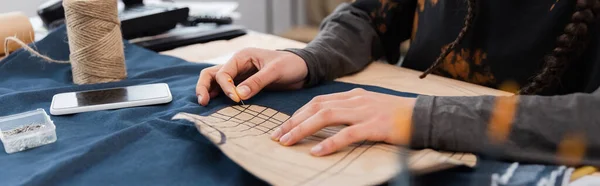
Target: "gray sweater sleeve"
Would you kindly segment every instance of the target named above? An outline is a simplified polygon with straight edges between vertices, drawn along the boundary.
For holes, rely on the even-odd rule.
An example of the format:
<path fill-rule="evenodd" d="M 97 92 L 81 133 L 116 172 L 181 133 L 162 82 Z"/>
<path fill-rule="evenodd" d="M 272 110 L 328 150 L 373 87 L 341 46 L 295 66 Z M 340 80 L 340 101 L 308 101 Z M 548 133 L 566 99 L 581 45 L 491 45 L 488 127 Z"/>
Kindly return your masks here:
<path fill-rule="evenodd" d="M 442 150 L 469 152 L 493 156 L 497 158 L 515 161 L 538 163 L 562 164 L 568 162 L 558 156 L 558 145 L 568 137 L 575 135 L 580 138 L 585 146 L 584 157 L 575 164 L 600 165 L 600 137 L 598 133 L 600 125 L 600 89 L 590 94 L 579 93 L 570 95 L 546 97 L 540 96 L 519 96 L 514 118 L 508 136 L 503 143 L 491 143 L 488 134 L 488 129 L 490 118 L 493 112 L 496 98 L 491 96 L 469 97 L 443 97 L 419 96 L 413 115 L 413 134 L 411 142 L 411 146 L 415 148 L 432 148 Z"/>
<path fill-rule="evenodd" d="M 384 1 L 358 0 L 351 4 L 342 4 L 329 16 L 321 24 L 319 35 L 303 49 L 286 49 L 286 51 L 292 52 L 304 59 L 307 65 L 308 73 L 306 80 L 306 85 L 311 86 L 362 70 L 367 65 L 372 61 L 382 58 L 392 62 L 397 62 L 400 54 L 400 43 L 410 37 L 412 30 L 412 23 L 417 0 L 398 0 Z"/>
<path fill-rule="evenodd" d="M 356 72 L 362 69 L 372 61 L 369 56 L 371 56 L 371 47 L 375 51 L 381 50 L 377 33 L 372 28 L 367 13 L 354 7 L 349 4 L 341 4 L 336 11 L 326 18 L 321 25 L 319 35 L 303 49 L 286 49 L 285 51 L 291 52 L 303 58 L 307 65 L 308 71 L 308 75 L 306 81 L 306 86 L 313 86 L 321 82 L 332 80 L 343 75 Z"/>

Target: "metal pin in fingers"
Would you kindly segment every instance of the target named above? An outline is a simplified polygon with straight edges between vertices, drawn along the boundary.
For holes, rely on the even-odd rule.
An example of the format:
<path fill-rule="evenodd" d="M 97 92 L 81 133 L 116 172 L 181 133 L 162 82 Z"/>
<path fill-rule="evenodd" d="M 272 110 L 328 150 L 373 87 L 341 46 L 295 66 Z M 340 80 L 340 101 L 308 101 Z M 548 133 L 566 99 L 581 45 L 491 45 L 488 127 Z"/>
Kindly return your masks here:
<path fill-rule="evenodd" d="M 233 89 L 236 95 L 240 100 L 241 104 L 245 106 L 245 104 L 242 99 L 239 95 L 239 93 L 238 93 L 236 88 Z M 235 88 L 235 84 L 232 79 L 228 79 L 228 82 L 232 83 L 234 86 Z"/>
<path fill-rule="evenodd" d="M 238 97 L 239 98 L 242 105 L 245 106 L 245 104 L 242 99 L 237 92 L 237 91 L 236 89 L 236 93 Z"/>

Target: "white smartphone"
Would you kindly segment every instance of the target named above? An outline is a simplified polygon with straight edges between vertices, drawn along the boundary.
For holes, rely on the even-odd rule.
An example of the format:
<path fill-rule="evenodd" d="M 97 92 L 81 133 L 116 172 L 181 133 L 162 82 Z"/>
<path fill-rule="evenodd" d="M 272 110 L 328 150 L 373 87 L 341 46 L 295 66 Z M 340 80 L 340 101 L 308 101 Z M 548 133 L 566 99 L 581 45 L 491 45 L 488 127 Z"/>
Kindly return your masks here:
<path fill-rule="evenodd" d="M 116 88 L 96 90 L 77 92 L 62 93 L 54 95 L 50 109 L 50 113 L 53 115 L 64 115 L 85 112 L 133 107 L 168 103 L 172 101 L 172 96 L 167 84 L 163 83 L 154 84 L 140 85 Z"/>

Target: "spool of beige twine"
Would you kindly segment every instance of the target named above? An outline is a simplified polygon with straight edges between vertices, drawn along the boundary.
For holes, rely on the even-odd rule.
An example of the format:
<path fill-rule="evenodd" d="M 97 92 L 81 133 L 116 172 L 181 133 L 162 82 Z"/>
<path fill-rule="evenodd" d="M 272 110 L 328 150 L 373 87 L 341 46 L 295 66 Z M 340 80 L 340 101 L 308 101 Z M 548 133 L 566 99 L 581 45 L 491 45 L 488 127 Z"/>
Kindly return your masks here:
<path fill-rule="evenodd" d="M 90 84 L 111 82 L 123 80 L 127 78 L 123 45 L 118 15 L 117 0 L 64 0 L 63 5 L 65 9 L 65 13 L 70 53 L 70 61 L 72 68 L 72 73 L 74 84 Z M 5 46 L 10 40 L 23 46 L 24 49 L 30 52 L 35 56 L 42 58 L 50 62 L 65 63 L 69 63 L 69 61 L 62 61 L 54 60 L 39 53 L 16 38 L 7 38 L 5 41 Z"/>

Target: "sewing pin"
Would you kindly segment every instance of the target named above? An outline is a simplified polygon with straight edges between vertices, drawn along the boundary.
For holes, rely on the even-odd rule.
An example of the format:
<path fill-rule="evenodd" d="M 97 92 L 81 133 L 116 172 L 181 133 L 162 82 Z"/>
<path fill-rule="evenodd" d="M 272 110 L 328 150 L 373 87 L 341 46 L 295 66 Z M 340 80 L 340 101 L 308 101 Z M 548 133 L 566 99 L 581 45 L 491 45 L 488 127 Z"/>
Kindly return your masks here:
<path fill-rule="evenodd" d="M 237 97 L 239 98 L 242 105 L 245 106 L 245 104 L 242 99 L 239 95 L 237 91 L 237 89 L 233 88 L 235 89 L 233 89 Z M 235 87 L 235 84 L 232 79 L 228 79 L 228 82 L 232 83 Z"/>

